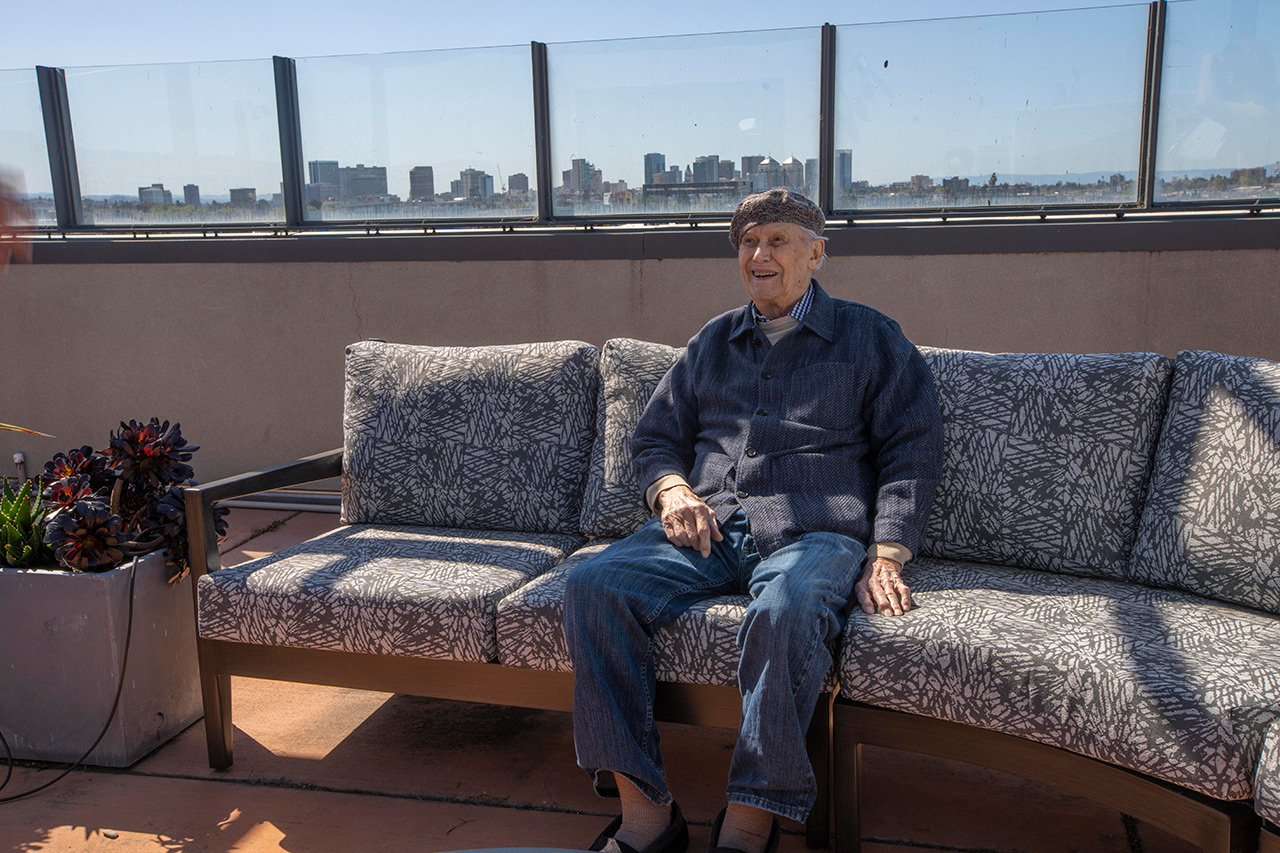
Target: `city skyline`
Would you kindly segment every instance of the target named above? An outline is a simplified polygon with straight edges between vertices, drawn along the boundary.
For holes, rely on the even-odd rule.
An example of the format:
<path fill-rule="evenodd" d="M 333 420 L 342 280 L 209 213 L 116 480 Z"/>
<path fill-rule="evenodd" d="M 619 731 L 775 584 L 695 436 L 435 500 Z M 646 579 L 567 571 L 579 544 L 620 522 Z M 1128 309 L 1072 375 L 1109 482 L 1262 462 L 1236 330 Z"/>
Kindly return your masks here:
<path fill-rule="evenodd" d="M 849 167 L 856 179 L 884 186 L 916 176 L 978 180 L 993 172 L 1014 179 L 1078 182 L 1088 177 L 1135 173 L 1140 158 L 1146 4 L 1105 8 L 838 28 L 835 148 L 851 152 Z M 700 158 L 762 156 L 808 164 L 817 158 L 816 28 L 549 45 L 552 185 L 571 162 L 587 159 L 608 183 L 645 184 L 644 153 L 662 151 L 668 167 L 695 168 Z M 298 59 L 304 160 L 321 152 L 347 163 L 378 163 L 388 170 L 387 194 L 410 200 L 409 171 L 429 163 L 440 176 L 475 169 L 492 177 L 498 192 L 520 173 L 536 188 L 530 68 L 527 47 Z M 145 184 L 279 187 L 280 171 L 271 62 L 263 61 L 67 69 L 82 191 L 86 197 L 127 195 Z M 1171 62 L 1170 53 L 1199 38 L 1211 49 L 1222 49 L 1221 38 L 1199 34 L 1243 30 L 1224 4 L 1190 0 L 1171 7 L 1157 169 L 1164 175 L 1257 168 L 1280 159 L 1267 134 L 1235 142 L 1230 159 L 1221 157 L 1229 129 L 1198 105 L 1200 54 Z M 0 159 L 23 166 L 24 157 L 8 156 L 25 137 L 28 192 L 49 191 L 33 79 L 0 74 L 0 105 L 14 121 L 1 137 Z M 1251 31 L 1269 43 L 1280 33 L 1280 3 L 1256 5 Z"/>

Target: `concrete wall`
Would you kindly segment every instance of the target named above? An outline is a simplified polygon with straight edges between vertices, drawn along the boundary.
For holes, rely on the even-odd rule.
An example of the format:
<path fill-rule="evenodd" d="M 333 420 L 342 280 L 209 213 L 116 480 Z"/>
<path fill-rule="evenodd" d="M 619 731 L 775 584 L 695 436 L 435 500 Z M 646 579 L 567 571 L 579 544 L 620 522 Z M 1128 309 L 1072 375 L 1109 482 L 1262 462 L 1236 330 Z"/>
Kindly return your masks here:
<path fill-rule="evenodd" d="M 540 260 L 282 263 L 46 263 L 12 269 L 1 281 L 0 336 L 4 353 L 0 420 L 55 433 L 53 440 L 0 431 L 0 463 L 8 474 L 11 453 L 25 451 L 32 473 L 55 452 L 84 444 L 102 448 L 120 419 L 158 417 L 180 421 L 189 440 L 203 447 L 194 462 L 203 481 L 337 447 L 341 442 L 343 347 L 362 338 L 439 345 L 468 345 L 574 338 L 598 344 L 615 335 L 681 344 L 708 318 L 745 300 L 735 261 L 726 258 L 666 260 Z M 1241 249 L 1217 251 L 1147 251 L 1035 254 L 873 255 L 831 258 L 819 278 L 833 295 L 865 302 L 895 317 L 917 343 L 994 351 L 1102 351 L 1208 349 L 1280 360 L 1280 249 Z"/>

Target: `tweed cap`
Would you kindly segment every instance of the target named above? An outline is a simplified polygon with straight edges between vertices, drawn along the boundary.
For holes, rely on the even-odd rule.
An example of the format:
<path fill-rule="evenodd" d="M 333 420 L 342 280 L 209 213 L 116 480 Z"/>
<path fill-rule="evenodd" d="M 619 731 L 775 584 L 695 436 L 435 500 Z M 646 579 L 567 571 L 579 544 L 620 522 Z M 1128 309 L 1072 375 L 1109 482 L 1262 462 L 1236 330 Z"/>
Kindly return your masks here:
<path fill-rule="evenodd" d="M 738 249 L 743 234 L 753 226 L 776 222 L 789 222 L 808 229 L 820 236 L 825 224 L 824 214 L 816 204 L 804 196 L 782 188 L 777 188 L 747 196 L 739 204 L 731 221 L 730 241 L 734 248 Z"/>

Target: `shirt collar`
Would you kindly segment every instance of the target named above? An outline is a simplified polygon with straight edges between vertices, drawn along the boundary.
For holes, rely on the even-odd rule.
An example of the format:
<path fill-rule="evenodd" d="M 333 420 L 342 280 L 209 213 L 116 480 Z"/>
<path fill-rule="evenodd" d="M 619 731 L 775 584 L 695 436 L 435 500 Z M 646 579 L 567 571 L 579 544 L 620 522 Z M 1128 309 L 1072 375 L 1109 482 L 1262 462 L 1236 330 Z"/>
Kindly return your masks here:
<path fill-rule="evenodd" d="M 833 339 L 835 320 L 835 302 L 828 296 L 815 279 L 811 279 L 810 286 L 804 295 L 790 313 L 794 317 L 804 326 L 810 329 L 829 342 Z M 752 302 L 740 311 L 728 337 L 733 338 L 745 333 L 750 333 L 758 324 L 759 319 Z M 799 317 L 795 312 L 801 308 Z"/>
<path fill-rule="evenodd" d="M 799 321 L 803 320 L 811 305 L 814 287 L 815 282 L 811 279 L 810 284 L 802 296 L 788 313 L 788 315 Z M 760 313 L 752 301 L 751 307 L 755 323 L 767 322 L 769 318 L 766 317 Z"/>

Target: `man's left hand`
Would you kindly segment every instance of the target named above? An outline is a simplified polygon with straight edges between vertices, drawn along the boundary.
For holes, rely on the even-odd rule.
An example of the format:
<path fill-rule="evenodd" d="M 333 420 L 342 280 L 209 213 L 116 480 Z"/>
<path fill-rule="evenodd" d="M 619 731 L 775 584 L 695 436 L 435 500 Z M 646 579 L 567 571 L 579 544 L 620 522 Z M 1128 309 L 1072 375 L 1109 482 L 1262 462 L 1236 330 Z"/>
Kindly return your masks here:
<path fill-rule="evenodd" d="M 854 589 L 858 604 L 865 613 L 872 614 L 878 611 L 887 615 L 901 615 L 911 608 L 910 589 L 901 577 L 902 566 L 895 561 L 884 557 L 878 557 L 866 565 Z"/>

